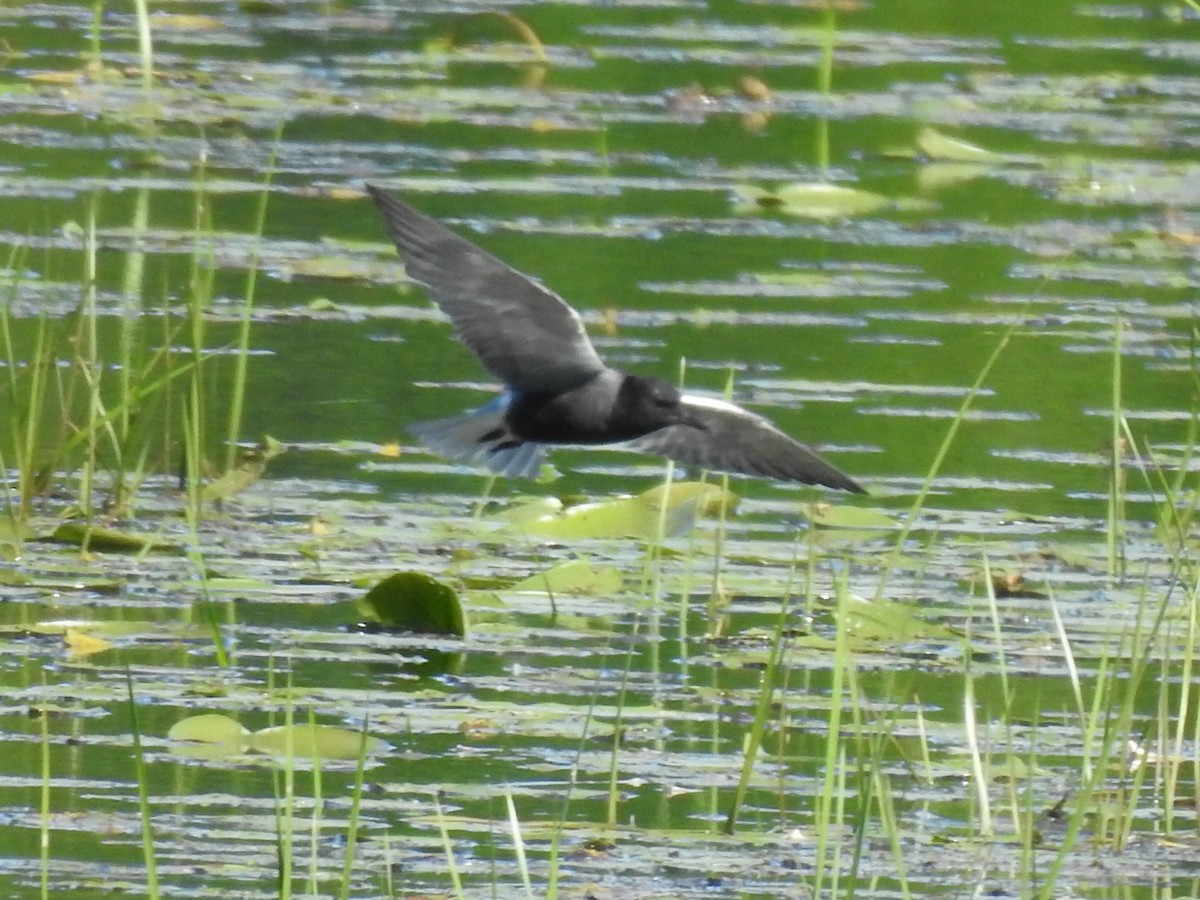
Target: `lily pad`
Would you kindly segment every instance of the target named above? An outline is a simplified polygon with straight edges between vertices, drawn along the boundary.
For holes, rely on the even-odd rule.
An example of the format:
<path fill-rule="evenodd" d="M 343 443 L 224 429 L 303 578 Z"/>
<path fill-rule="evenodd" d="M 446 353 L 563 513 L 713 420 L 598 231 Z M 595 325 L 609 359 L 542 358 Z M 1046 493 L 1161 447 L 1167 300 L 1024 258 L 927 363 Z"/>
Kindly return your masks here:
<path fill-rule="evenodd" d="M 709 483 L 681 481 L 666 483 L 647 490 L 638 495 L 640 499 L 659 510 L 665 501 L 674 507 L 690 504 L 697 515 L 714 516 L 720 514 L 722 510 L 731 513 L 736 509 L 739 498 L 733 493 Z"/>
<path fill-rule="evenodd" d="M 619 592 L 623 586 L 624 579 L 619 570 L 612 567 L 594 567 L 585 560 L 572 560 L 525 579 L 511 586 L 509 591 L 542 592 L 558 594 L 584 594 L 608 596 Z"/>
<path fill-rule="evenodd" d="M 77 521 L 69 521 L 63 523 L 56 528 L 51 537 L 53 541 L 79 546 L 91 551 L 121 553 L 158 553 L 183 554 L 182 547 L 153 536 L 132 534 L 110 529 L 93 526 Z"/>
<path fill-rule="evenodd" d="M 889 530 L 898 527 L 898 523 L 891 517 L 877 510 L 848 506 L 838 506 L 822 503 L 814 503 L 803 506 L 803 514 L 813 525 L 832 528 L 879 530 Z"/>
<path fill-rule="evenodd" d="M 306 723 L 271 727 L 252 733 L 231 717 L 219 714 L 203 714 L 179 720 L 168 732 L 167 739 L 213 746 L 221 752 L 231 754 L 251 750 L 277 756 L 291 755 L 297 758 L 319 758 L 329 760 L 356 760 L 364 749 L 362 733 L 336 727 Z M 386 752 L 390 747 L 384 740 L 367 736 L 364 750 L 368 755 Z"/>
<path fill-rule="evenodd" d="M 220 714 L 202 714 L 183 719 L 176 723 L 169 729 L 167 737 L 171 740 L 223 745 L 231 747 L 235 750 L 239 749 L 250 732 L 234 719 Z"/>
<path fill-rule="evenodd" d="M 930 127 L 925 127 L 919 132 L 916 139 L 916 145 L 919 152 L 928 159 L 945 161 L 979 163 L 1002 163 L 1006 161 L 1003 155 L 959 139 L 950 137 Z"/>
<path fill-rule="evenodd" d="M 109 641 L 93 635 L 82 629 L 68 629 L 65 634 L 64 639 L 71 656 L 78 657 L 88 656 L 111 649 L 113 645 Z"/>
<path fill-rule="evenodd" d="M 139 634 L 143 635 L 161 632 L 162 625 L 144 620 L 112 620 L 64 619 L 25 624 L 0 625 L 0 634 L 9 633 L 32 635 L 66 635 L 84 633 L 102 636 L 106 639 L 118 638 Z"/>
<path fill-rule="evenodd" d="M 833 219 L 868 214 L 886 207 L 890 201 L 883 195 L 826 182 L 798 182 L 782 186 L 773 192 L 751 186 L 740 186 L 734 189 L 740 201 L 739 210 L 750 211 L 755 208 L 776 209 L 790 215 L 819 219 Z"/>
<path fill-rule="evenodd" d="M 458 596 L 453 589 L 426 574 L 418 572 L 400 572 L 389 576 L 370 589 L 358 602 L 359 610 L 368 620 L 395 629 L 427 634 L 439 634 L 457 637 L 465 636 L 467 628 L 465 614 Z"/>
<path fill-rule="evenodd" d="M 951 629 L 923 621 L 916 614 L 915 608 L 910 605 L 888 600 L 869 600 L 858 597 L 849 597 L 844 608 L 844 625 L 852 636 L 860 640 L 894 643 L 922 638 L 938 637 L 949 641 L 958 639 Z"/>
<path fill-rule="evenodd" d="M 543 497 L 511 507 L 496 514 L 496 517 L 516 524 L 522 524 L 557 515 L 563 510 L 563 502 L 554 497 Z"/>
<path fill-rule="evenodd" d="M 691 528 L 698 516 L 725 506 L 732 507 L 735 496 L 715 486 L 694 482 L 679 482 L 653 488 L 636 496 L 576 505 L 557 513 L 519 521 L 519 527 L 526 534 L 563 540 L 575 539 L 628 537 L 645 540 L 656 540 L 661 530 L 664 536 L 678 536 Z M 663 515 L 664 499 L 668 505 Z"/>
<path fill-rule="evenodd" d="M 363 751 L 369 755 L 383 753 L 390 748 L 384 740 L 368 736 L 364 748 L 362 733 L 325 725 L 303 723 L 271 727 L 248 735 L 244 741 L 249 748 L 260 752 L 278 756 L 292 755 L 297 758 L 318 758 L 328 760 L 356 760 Z"/>

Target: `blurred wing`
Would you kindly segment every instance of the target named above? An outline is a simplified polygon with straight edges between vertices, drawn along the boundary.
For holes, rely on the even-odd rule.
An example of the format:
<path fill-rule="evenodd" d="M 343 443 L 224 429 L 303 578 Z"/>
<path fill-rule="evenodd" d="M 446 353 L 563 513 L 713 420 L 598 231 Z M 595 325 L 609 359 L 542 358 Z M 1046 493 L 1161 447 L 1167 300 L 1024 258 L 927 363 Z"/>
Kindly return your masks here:
<path fill-rule="evenodd" d="M 497 473 L 512 477 L 534 478 L 539 474 L 546 457 L 546 448 L 542 444 L 521 441 L 511 434 L 505 421 L 508 398 L 503 396 L 483 407 L 455 417 L 417 423 L 411 426 L 411 430 L 429 449 L 450 460 L 462 464 L 486 467 Z"/>
<path fill-rule="evenodd" d="M 682 401 L 691 424 L 669 426 L 628 443 L 632 449 L 665 456 L 681 463 L 716 471 L 722 471 L 823 485 L 856 493 L 866 493 L 859 484 L 821 457 L 813 448 L 789 437 L 764 418 L 725 401 L 685 395 Z"/>
<path fill-rule="evenodd" d="M 520 391 L 562 391 L 578 385 L 606 368 L 587 336 L 579 315 L 559 296 L 427 216 L 369 184 L 366 189 L 383 214 L 389 234 L 403 258 L 409 277 L 427 288 L 433 300 L 453 322 L 459 339 L 481 359 L 486 368 L 508 385 Z"/>

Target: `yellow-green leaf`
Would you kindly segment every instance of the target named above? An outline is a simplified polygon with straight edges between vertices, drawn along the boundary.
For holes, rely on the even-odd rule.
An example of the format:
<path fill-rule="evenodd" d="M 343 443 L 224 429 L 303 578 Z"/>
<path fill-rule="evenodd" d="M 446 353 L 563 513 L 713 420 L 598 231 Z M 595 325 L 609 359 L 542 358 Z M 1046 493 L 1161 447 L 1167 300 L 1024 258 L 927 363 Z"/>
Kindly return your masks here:
<path fill-rule="evenodd" d="M 930 127 L 920 129 L 916 139 L 916 144 L 919 152 L 929 159 L 958 162 L 985 163 L 1000 163 L 1005 161 L 1005 157 L 1001 154 L 986 149 L 980 146 L 948 136 Z"/>
<path fill-rule="evenodd" d="M 234 719 L 220 714 L 202 714 L 183 719 L 175 723 L 168 732 L 167 737 L 171 740 L 224 745 L 236 750 L 240 748 L 249 731 Z"/>
<path fill-rule="evenodd" d="M 665 486 L 654 487 L 639 495 L 572 506 L 555 515 L 549 515 L 522 521 L 519 527 L 526 534 L 565 540 L 573 539 L 629 537 L 646 540 L 656 540 L 661 527 L 664 536 L 680 535 L 691 528 L 697 516 L 711 509 L 719 509 L 722 504 L 732 506 L 735 498 L 715 486 L 701 483 L 679 482 L 671 485 L 668 492 Z M 665 498 L 668 503 L 664 514 L 662 505 Z"/>
<path fill-rule="evenodd" d="M 891 202 L 887 197 L 863 190 L 825 182 L 798 182 L 782 186 L 773 192 L 751 187 L 740 187 L 734 192 L 744 200 L 740 207 L 746 210 L 754 207 L 775 208 L 789 215 L 818 219 L 841 218 L 867 214 L 883 208 Z"/>
<path fill-rule="evenodd" d="M 586 594 L 600 596 L 609 596 L 620 591 L 623 585 L 623 577 L 618 569 L 611 567 L 594 567 L 585 560 L 572 560 L 529 577 L 511 586 L 508 590 L 526 592 L 541 592 L 555 594 Z"/>
<path fill-rule="evenodd" d="M 805 504 L 802 510 L 804 515 L 812 524 L 822 527 L 854 529 L 894 529 L 899 525 L 893 518 L 877 510 L 852 506 L 839 506 L 823 503 Z"/>
<path fill-rule="evenodd" d="M 845 627 L 854 638 L 892 643 L 937 636 L 952 641 L 956 636 L 949 628 L 925 622 L 918 617 L 913 606 L 893 601 L 883 600 L 872 601 L 852 596 L 846 600 L 843 611 Z"/>
<path fill-rule="evenodd" d="M 363 749 L 363 737 L 360 732 L 329 726 L 302 723 L 289 726 L 276 726 L 248 735 L 245 740 L 250 749 L 277 756 L 292 756 L 297 759 L 318 758 L 328 760 L 356 760 Z M 368 755 L 386 752 L 389 748 L 388 744 L 380 739 L 368 736 L 366 740 L 365 751 Z"/>
<path fill-rule="evenodd" d="M 67 521 L 58 526 L 53 533 L 52 540 L 82 547 L 88 550 L 99 552 L 130 553 L 140 553 L 144 552 L 178 554 L 184 552 L 180 546 L 151 536 L 130 534 L 110 529 L 90 526 L 85 523 L 76 521 Z"/>

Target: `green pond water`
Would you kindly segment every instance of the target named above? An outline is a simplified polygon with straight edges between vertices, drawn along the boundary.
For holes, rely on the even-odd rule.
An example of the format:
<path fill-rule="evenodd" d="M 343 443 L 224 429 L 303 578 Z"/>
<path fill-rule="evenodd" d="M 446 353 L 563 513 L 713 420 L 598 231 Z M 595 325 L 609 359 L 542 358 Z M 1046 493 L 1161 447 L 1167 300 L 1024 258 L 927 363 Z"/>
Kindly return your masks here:
<path fill-rule="evenodd" d="M 132 683 L 161 895 L 279 897 L 278 829 L 294 832 L 293 896 L 338 896 L 350 819 L 354 762 L 296 760 L 294 809 L 276 806 L 284 771 L 270 752 L 206 753 L 166 738 L 179 719 L 220 712 L 255 732 L 294 718 L 369 732 L 389 745 L 367 758 L 349 897 L 452 895 L 448 847 L 468 896 L 544 896 L 553 877 L 568 897 L 998 896 L 1193 897 L 1200 881 L 1192 671 L 1197 586 L 1191 529 L 1200 189 L 1200 14 L 1188 4 L 852 3 L 688 2 L 150 4 L 154 77 L 144 80 L 133 4 L 6 4 L 0 11 L 0 464 L 8 476 L 0 551 L 0 896 L 83 898 L 148 892 L 128 689 Z M 679 519 L 660 557 L 646 541 L 539 533 L 505 518 L 527 503 L 602 501 L 660 484 L 662 460 L 609 451 L 559 450 L 552 483 L 496 482 L 423 453 L 407 427 L 486 402 L 494 386 L 404 270 L 362 185 L 391 189 L 570 300 L 609 363 L 733 397 L 821 450 L 870 489 L 866 498 L 738 477 L 736 512 Z M 465 641 L 356 629 L 366 588 L 397 570 L 433 575 L 463 597 L 472 628 Z M 188 446 L 202 445 L 214 476 L 227 466 L 229 419 L 240 383 L 246 387 L 237 440 L 282 442 L 264 477 L 190 523 L 180 474 Z M 122 553 L 43 540 L 82 509 L 94 524 L 164 540 L 180 553 Z M 765 732 L 733 835 L 725 832 L 777 627 L 785 637 Z M 550 594 L 513 585 L 571 561 L 592 568 Z M 970 404 L 907 536 L 899 531 L 965 401 Z M 813 517 L 871 513 L 891 529 L 811 528 Z M 1113 436 L 1126 443 L 1120 505 L 1112 503 Z M 520 826 L 532 883 L 524 885 L 508 801 Z M 21 515 L 22 470 L 43 475 Z M 98 421 L 94 467 L 78 429 Z M 1130 739 L 1152 764 L 1129 766 Z"/>

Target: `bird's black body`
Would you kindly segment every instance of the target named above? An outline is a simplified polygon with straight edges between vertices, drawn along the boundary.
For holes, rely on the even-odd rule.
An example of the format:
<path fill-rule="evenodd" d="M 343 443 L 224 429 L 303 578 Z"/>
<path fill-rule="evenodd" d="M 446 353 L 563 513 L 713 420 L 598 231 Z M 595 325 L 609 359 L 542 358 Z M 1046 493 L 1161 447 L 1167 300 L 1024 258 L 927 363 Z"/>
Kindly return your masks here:
<path fill-rule="evenodd" d="M 598 445 L 634 440 L 667 426 L 685 422 L 685 413 L 678 391 L 667 382 L 619 373 L 620 378 L 611 377 L 614 370 L 608 370 L 576 388 L 561 392 L 523 392 L 511 398 L 505 419 L 514 433 L 525 440 L 551 444 Z"/>
<path fill-rule="evenodd" d="M 628 374 L 605 365 L 588 338 L 578 314 L 557 295 L 417 210 L 368 185 L 367 190 L 384 215 L 389 233 L 403 257 L 409 277 L 424 286 L 453 323 L 458 336 L 505 385 L 508 392 L 489 405 L 461 416 L 422 424 L 414 429 L 431 448 L 452 459 L 484 465 L 505 475 L 536 475 L 548 445 L 588 445 L 619 444 L 704 468 L 818 484 L 860 493 L 864 489 L 806 445 L 790 438 L 764 418 L 725 401 L 683 394 L 667 381 Z"/>

